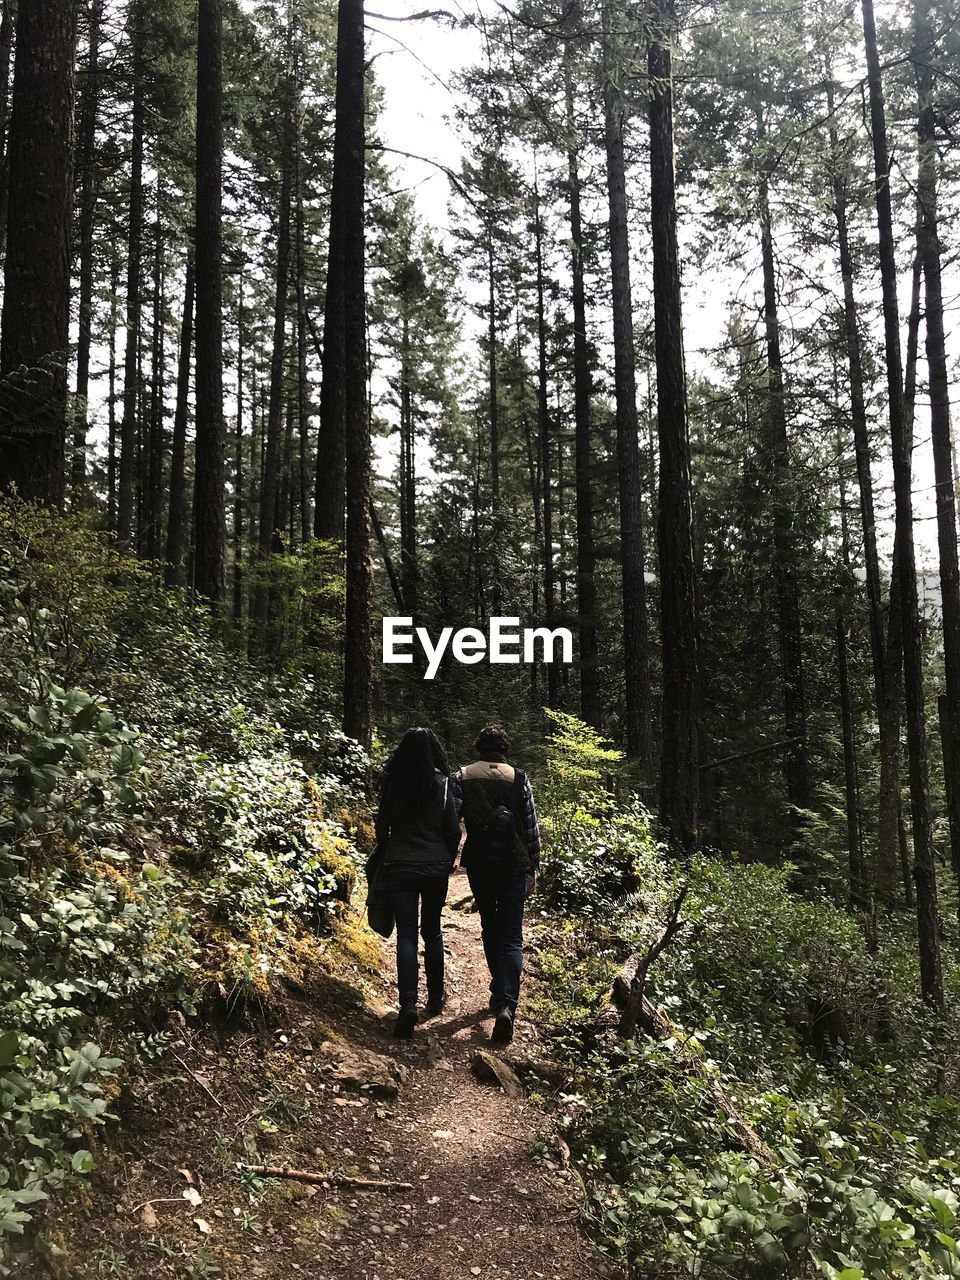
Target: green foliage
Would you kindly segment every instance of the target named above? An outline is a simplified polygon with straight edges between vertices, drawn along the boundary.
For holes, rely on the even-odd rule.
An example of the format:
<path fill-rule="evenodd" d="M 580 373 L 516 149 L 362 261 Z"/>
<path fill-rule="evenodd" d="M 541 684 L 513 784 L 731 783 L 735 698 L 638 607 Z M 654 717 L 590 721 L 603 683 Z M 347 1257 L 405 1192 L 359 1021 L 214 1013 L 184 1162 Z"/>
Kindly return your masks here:
<path fill-rule="evenodd" d="M 545 709 L 552 731 L 547 743 L 545 767 L 538 789 L 545 848 L 542 884 L 544 897 L 549 906 L 566 913 L 577 913 L 589 918 L 601 918 L 609 912 L 611 905 L 631 895 L 637 888 L 638 853 L 653 842 L 649 817 L 639 805 L 618 806 L 613 794 L 603 787 L 610 772 L 624 759 L 622 753 L 605 745 L 602 736 L 571 714 Z"/>
<path fill-rule="evenodd" d="M 304 926 L 322 932 L 353 890 L 357 857 L 351 838 L 365 767 L 364 754 L 335 728 L 323 705 L 322 685 L 312 679 L 266 682 L 229 648 L 211 620 L 124 563 L 84 520 L 5 500 L 0 503 L 0 650 L 5 660 L 0 705 L 0 1234 L 0 1270 L 19 1257 L 17 1237 L 29 1238 L 36 1207 L 70 1178 L 88 1174 L 95 1166 L 96 1130 L 108 1120 L 127 1059 L 161 1054 L 173 1033 L 164 1028 L 173 1009 L 193 1018 L 212 1001 L 232 1012 L 265 1007 L 287 943 Z"/>
<path fill-rule="evenodd" d="M 960 1275 L 956 1220 L 960 1191 L 960 1108 L 952 1097 L 958 1046 L 952 1025 L 935 1025 L 919 1003 L 911 921 L 889 920 L 878 954 L 868 952 L 858 919 L 827 900 L 800 899 L 790 889 L 792 870 L 703 856 L 682 869 L 663 854 L 642 812 L 600 796 L 599 807 L 572 804 L 561 792 L 555 806 L 545 805 L 546 851 L 544 890 L 550 905 L 568 915 L 540 960 L 550 993 L 537 996 L 536 1014 L 553 1026 L 554 1044 L 575 1074 L 575 1090 L 561 1100 L 561 1121 L 587 1194 L 586 1222 L 600 1244 L 644 1276 L 679 1270 L 703 1277 L 815 1275 L 873 1280 Z M 599 1041 L 587 1030 L 626 954 L 644 950 L 658 937 L 682 876 L 689 886 L 682 931 L 652 968 L 648 994 L 675 1024 L 670 1040 Z M 716 1102 L 722 1092 L 773 1151 L 775 1167 L 767 1168 L 743 1146 Z M 629 866 L 637 887 L 629 896 L 597 870 Z M 960 989 L 955 966 L 946 975 L 953 1005 Z"/>

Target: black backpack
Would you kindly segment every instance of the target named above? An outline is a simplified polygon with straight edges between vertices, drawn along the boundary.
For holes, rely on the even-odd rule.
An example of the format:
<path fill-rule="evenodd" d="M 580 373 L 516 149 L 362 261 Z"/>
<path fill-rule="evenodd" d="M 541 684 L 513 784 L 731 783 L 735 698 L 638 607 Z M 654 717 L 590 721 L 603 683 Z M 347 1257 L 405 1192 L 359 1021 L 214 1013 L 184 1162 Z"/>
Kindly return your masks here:
<path fill-rule="evenodd" d="M 508 805 L 499 805 L 492 809 L 480 830 L 469 835 L 464 852 L 464 862 L 472 870 L 486 870 L 503 873 L 519 870 L 515 848 L 515 842 L 518 832 L 517 816 L 523 801 L 526 778 L 522 771 L 516 769 Z"/>

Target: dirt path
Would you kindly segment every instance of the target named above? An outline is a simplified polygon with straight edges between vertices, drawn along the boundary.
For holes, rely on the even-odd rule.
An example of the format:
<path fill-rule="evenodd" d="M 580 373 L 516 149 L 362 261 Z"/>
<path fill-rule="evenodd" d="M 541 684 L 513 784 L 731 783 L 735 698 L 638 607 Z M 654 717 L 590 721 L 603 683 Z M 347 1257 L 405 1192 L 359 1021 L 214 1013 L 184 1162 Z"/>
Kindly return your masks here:
<path fill-rule="evenodd" d="M 286 1280 L 302 1274 L 317 1280 L 574 1280 L 620 1274 L 599 1258 L 577 1228 L 579 1201 L 574 1179 L 543 1146 L 550 1141 L 550 1120 L 535 1104 L 476 1081 L 469 1068 L 478 1049 L 489 1048 L 488 983 L 476 914 L 449 906 L 444 916 L 449 1004 L 444 1016 L 420 1025 L 410 1043 L 392 1040 L 395 1000 L 393 943 L 384 943 L 380 976 L 367 977 L 368 995 L 362 1003 L 348 983 L 325 979 L 317 990 L 294 990 L 281 1027 L 190 1036 L 131 1084 L 116 1104 L 123 1124 L 108 1150 L 100 1151 L 91 1191 L 79 1191 L 58 1228 L 65 1256 L 52 1270 L 59 1277 L 225 1277 L 230 1280 Z M 264 1159 L 272 1165 L 413 1183 L 413 1191 L 362 1191 L 333 1184 L 318 1186 L 271 1178 L 251 1181 L 238 1170 L 238 1162 Z M 536 1032 L 521 1016 L 514 1044 L 502 1058 L 539 1057 Z M 451 881 L 450 904 L 469 895 L 465 876 Z"/>
<path fill-rule="evenodd" d="M 489 1047 L 488 985 L 476 914 L 449 908 L 445 915 L 449 1003 L 444 1015 L 417 1028 L 413 1041 L 389 1044 L 408 1074 L 390 1118 L 380 1131 L 365 1126 L 363 1114 L 357 1113 L 357 1150 L 368 1144 L 379 1176 L 409 1179 L 418 1189 L 399 1198 L 399 1204 L 369 1197 L 351 1201 L 351 1218 L 360 1236 L 347 1232 L 331 1252 L 337 1265 L 330 1270 L 331 1280 L 451 1280 L 455 1277 L 485 1276 L 493 1280 L 564 1280 L 602 1274 L 595 1254 L 577 1230 L 578 1200 L 571 1183 L 534 1160 L 534 1144 L 547 1129 L 544 1114 L 526 1100 L 506 1097 L 499 1089 L 476 1082 L 469 1067 L 476 1050 Z M 535 1053 L 535 1031 L 520 1019 L 514 1046 L 500 1056 Z M 385 999 L 393 1002 L 393 949 L 388 943 L 385 950 Z M 465 877 L 456 876 L 451 884 L 451 903 L 468 893 Z M 381 1018 L 381 1034 L 390 1035 L 393 1011 Z"/>

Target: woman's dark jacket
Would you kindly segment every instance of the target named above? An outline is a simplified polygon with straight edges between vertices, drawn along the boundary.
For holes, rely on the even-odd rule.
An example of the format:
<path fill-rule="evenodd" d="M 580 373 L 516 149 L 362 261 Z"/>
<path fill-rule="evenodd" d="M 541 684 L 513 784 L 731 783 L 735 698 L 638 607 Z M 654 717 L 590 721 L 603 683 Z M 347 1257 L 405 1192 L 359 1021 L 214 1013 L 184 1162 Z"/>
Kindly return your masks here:
<path fill-rule="evenodd" d="M 410 797 L 401 793 L 389 781 L 385 784 L 375 824 L 378 847 L 383 850 L 384 869 L 402 868 L 448 874 L 456 858 L 461 835 L 459 793 L 454 781 L 436 771 L 431 795 L 427 799 Z"/>

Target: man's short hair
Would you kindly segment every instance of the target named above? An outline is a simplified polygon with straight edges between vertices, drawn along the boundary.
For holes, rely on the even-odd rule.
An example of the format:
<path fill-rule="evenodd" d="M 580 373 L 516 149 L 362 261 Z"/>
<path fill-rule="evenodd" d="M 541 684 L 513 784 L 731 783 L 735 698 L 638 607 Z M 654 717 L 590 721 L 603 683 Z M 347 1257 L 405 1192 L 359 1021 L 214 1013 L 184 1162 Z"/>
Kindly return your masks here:
<path fill-rule="evenodd" d="M 492 752 L 505 755 L 509 754 L 511 746 L 511 741 L 509 736 L 502 726 L 498 724 L 490 724 L 481 729 L 476 738 L 475 747 L 479 753 Z"/>

